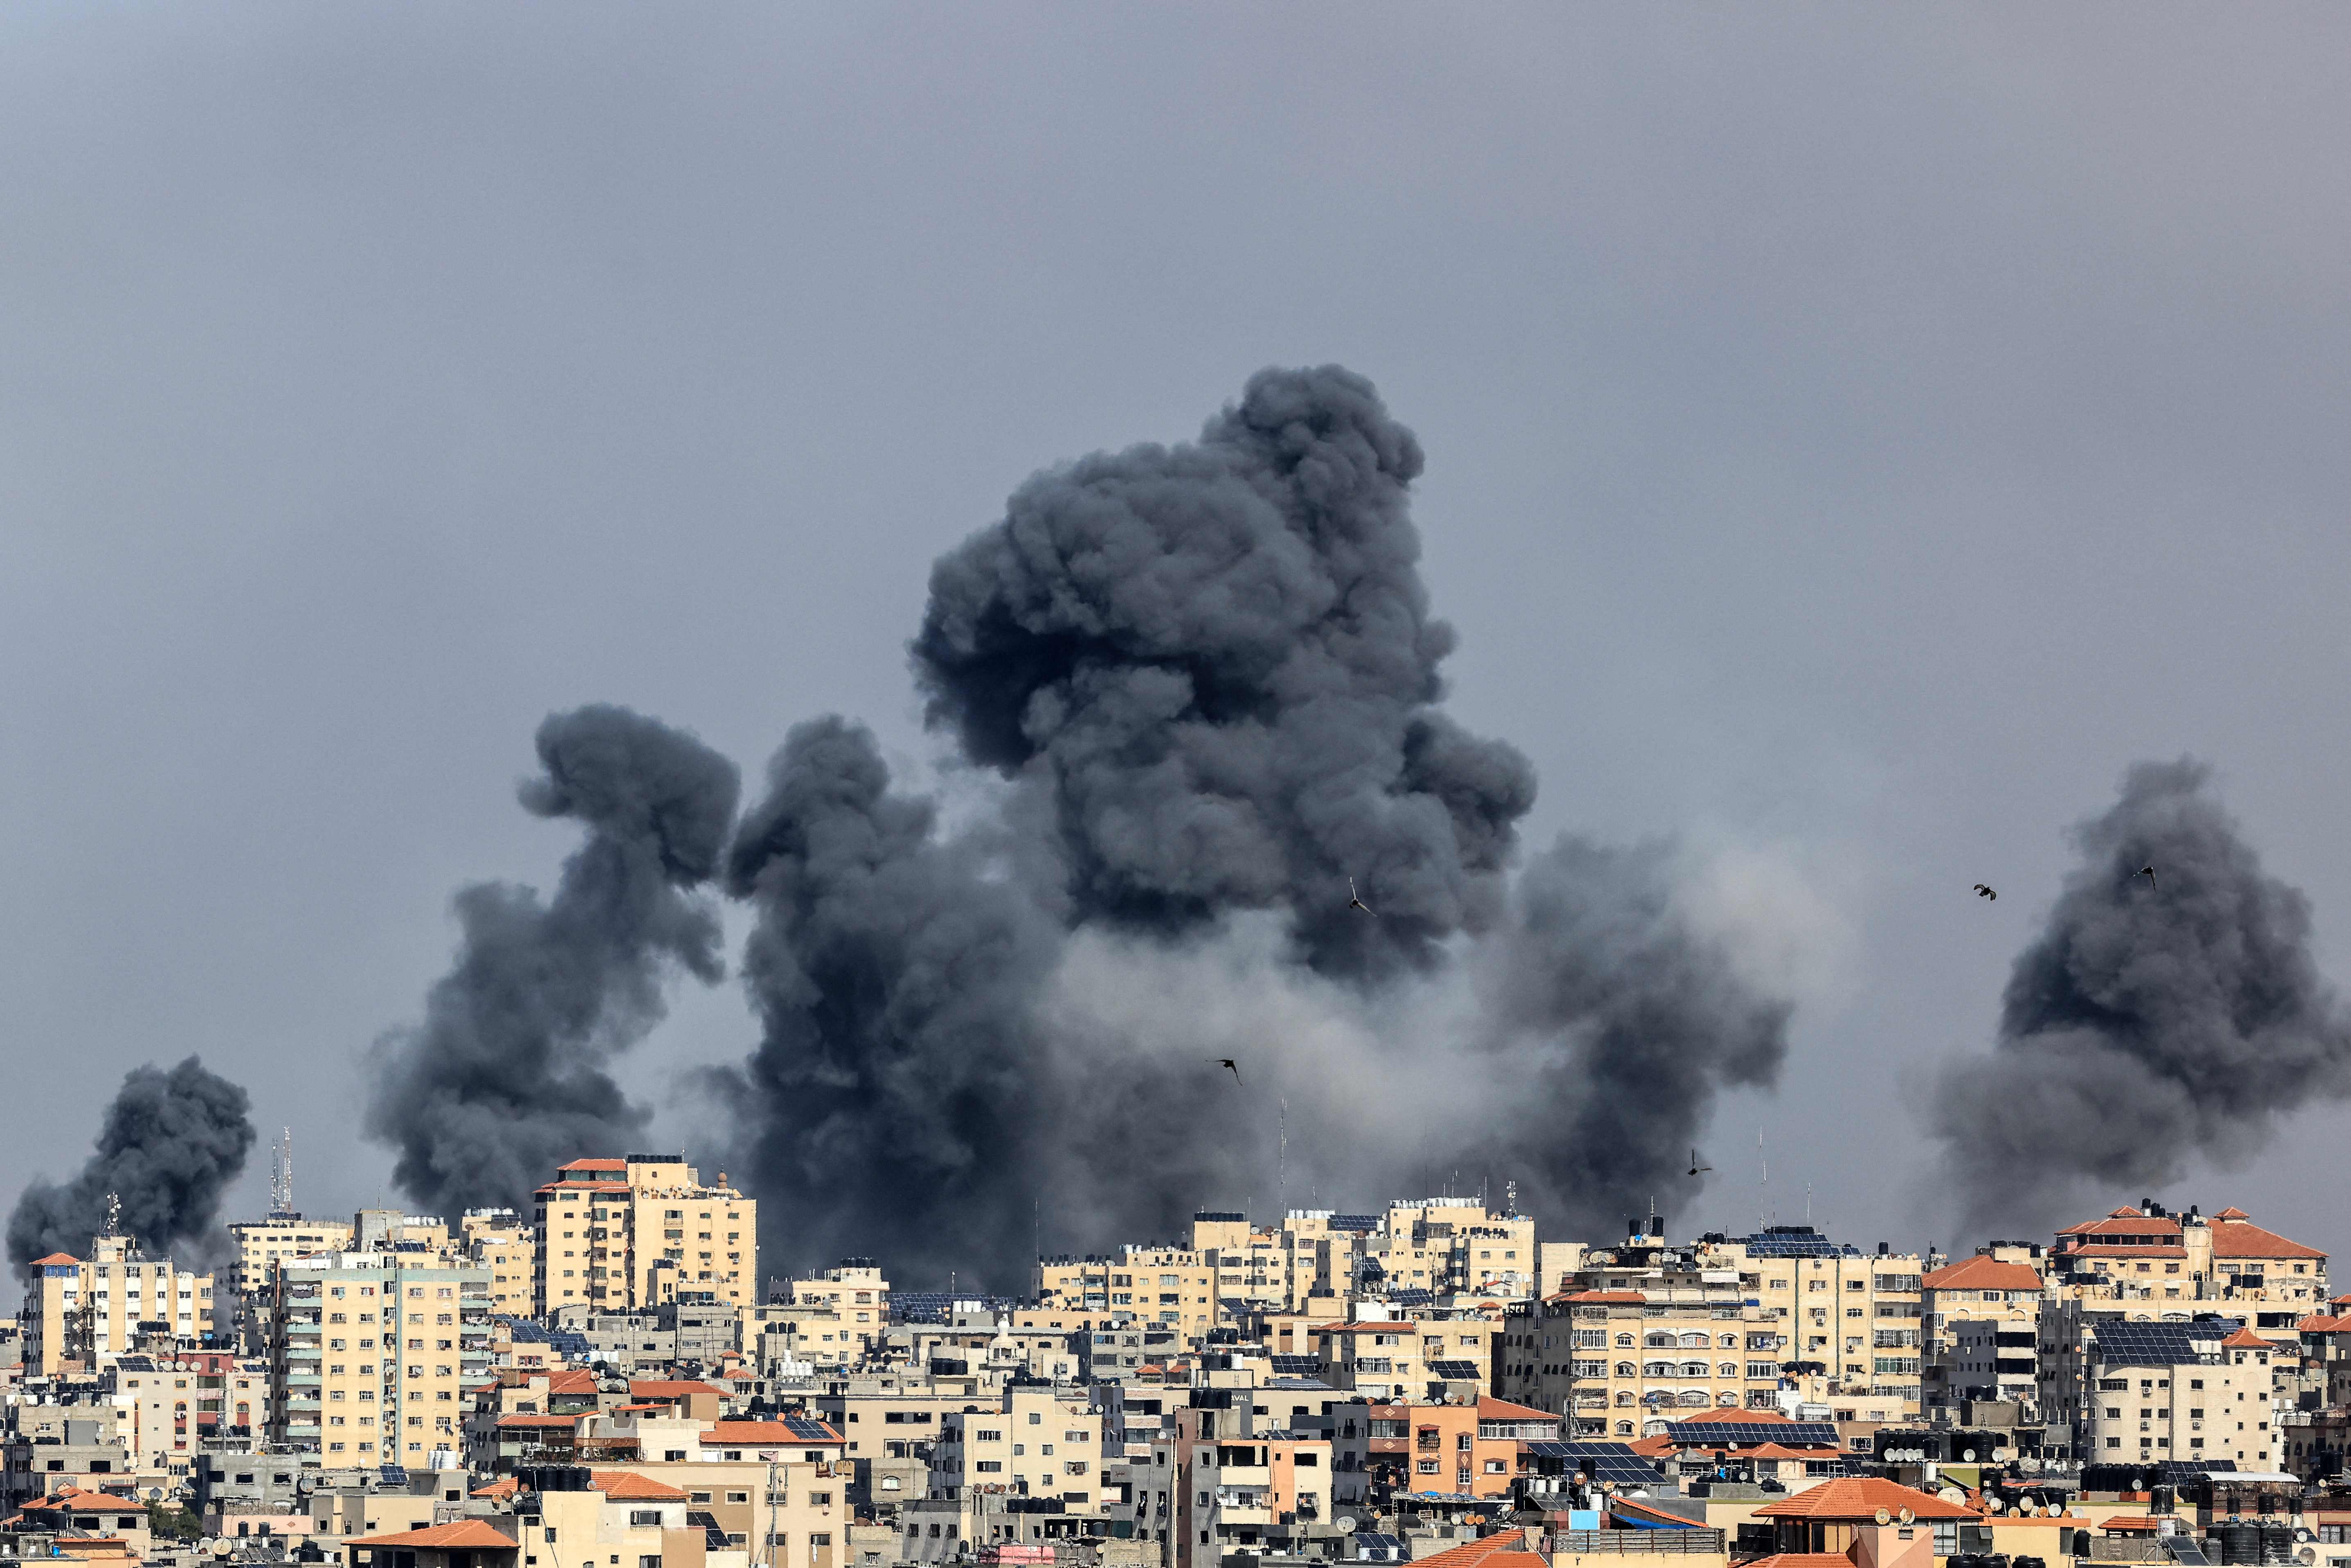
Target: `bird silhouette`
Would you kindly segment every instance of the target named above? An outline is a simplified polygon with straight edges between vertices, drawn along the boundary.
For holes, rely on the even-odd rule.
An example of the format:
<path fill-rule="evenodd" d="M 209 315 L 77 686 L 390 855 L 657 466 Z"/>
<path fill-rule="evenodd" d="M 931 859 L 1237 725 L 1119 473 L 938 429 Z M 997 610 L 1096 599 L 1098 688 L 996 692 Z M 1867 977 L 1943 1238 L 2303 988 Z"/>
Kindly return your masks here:
<path fill-rule="evenodd" d="M 1242 1079 L 1236 1059 L 1220 1058 L 1212 1060 L 1216 1064 L 1231 1071 L 1238 1085 L 1242 1083 Z"/>
<path fill-rule="evenodd" d="M 1376 918 L 1375 913 L 1361 901 L 1356 890 L 1354 879 L 1349 878 L 1351 900 L 1348 907 L 1361 911 Z"/>
<path fill-rule="evenodd" d="M 2142 867 L 2135 875 L 2145 875 L 2149 881 L 2151 890 L 2158 886 L 2156 869 L 2150 863 Z"/>
<path fill-rule="evenodd" d="M 1996 900 L 1997 896 L 1996 891 L 1986 884 L 1980 883 L 1974 884 L 1973 890 L 1980 897 L 1989 900 Z"/>
<path fill-rule="evenodd" d="M 1690 1152 L 1691 1165 L 1687 1176 L 1694 1176 L 1704 1172 L 1711 1172 L 1714 1167 L 1701 1165 L 1698 1151 L 1693 1147 Z"/>

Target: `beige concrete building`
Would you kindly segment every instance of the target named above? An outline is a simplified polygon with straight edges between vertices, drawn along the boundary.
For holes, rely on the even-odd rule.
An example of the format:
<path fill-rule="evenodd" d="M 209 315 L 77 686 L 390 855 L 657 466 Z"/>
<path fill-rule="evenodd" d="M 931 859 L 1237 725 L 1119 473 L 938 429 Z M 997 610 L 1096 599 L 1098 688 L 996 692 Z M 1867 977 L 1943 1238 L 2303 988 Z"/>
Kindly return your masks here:
<path fill-rule="evenodd" d="M 1216 1272 L 1191 1248 L 1129 1244 L 1112 1255 L 1040 1260 L 1031 1277 L 1040 1310 L 1074 1312 L 1131 1312 L 1137 1320 L 1176 1331 L 1187 1344 L 1200 1338 L 1217 1324 Z"/>
<path fill-rule="evenodd" d="M 534 1315 L 544 1316 L 565 1305 L 628 1312 L 695 1296 L 739 1305 L 758 1302 L 757 1202 L 728 1186 L 722 1172 L 716 1185 L 705 1185 L 681 1155 L 631 1155 L 622 1158 L 578 1159 L 559 1168 L 557 1180 L 538 1189 L 535 1195 Z"/>
<path fill-rule="evenodd" d="M 266 1314 L 274 1294 L 275 1265 L 279 1259 L 349 1249 L 353 1228 L 349 1223 L 280 1212 L 261 1219 L 235 1221 L 226 1226 L 239 1255 L 232 1281 L 241 1315 L 245 1343 L 256 1353 L 267 1344 L 269 1332 Z"/>
<path fill-rule="evenodd" d="M 193 1456 L 207 1439 L 253 1445 L 264 1439 L 268 1429 L 270 1382 L 267 1361 L 201 1352 L 164 1357 L 125 1355 L 114 1364 L 113 1385 L 118 1400 L 127 1406 L 133 1458 L 182 1476 L 190 1472 Z"/>
<path fill-rule="evenodd" d="M 1366 1257 L 1383 1270 L 1389 1289 L 1428 1290 L 1434 1294 L 1471 1294 L 1520 1301 L 1536 1295 L 1539 1260 L 1531 1218 L 1491 1213 L 1481 1199 L 1436 1197 L 1390 1204 L 1380 1229 L 1366 1239 Z"/>
<path fill-rule="evenodd" d="M 1909 1416 L 1920 1409 L 1925 1357 L 1923 1263 L 1916 1254 L 1870 1253 L 1828 1242 L 1809 1227 L 1775 1226 L 1745 1239 L 1699 1244 L 1693 1256 L 1700 1270 L 1712 1273 L 1732 1272 L 1743 1297 L 1754 1299 L 1761 1321 L 1777 1326 L 1785 1340 L 1782 1360 L 1814 1365 L 1826 1375 L 1834 1397 L 1899 1398 Z M 1614 1278 L 1588 1268 L 1581 1277 L 1604 1283 Z"/>
<path fill-rule="evenodd" d="M 2106 1323 L 2090 1327 L 2089 1375 L 2079 1409 L 2080 1456 L 2086 1463 L 2228 1460 L 2240 1470 L 2275 1471 L 2281 1469 L 2281 1427 L 2273 1408 L 2273 1346 L 2253 1333 L 2209 1322 L 2184 1323 Z"/>
<path fill-rule="evenodd" d="M 834 1316 L 836 1332 L 846 1330 L 841 1338 L 863 1348 L 885 1333 L 889 1321 L 890 1285 L 879 1268 L 869 1259 L 845 1259 L 836 1267 L 789 1281 L 789 1300 L 795 1306 L 828 1308 Z"/>
<path fill-rule="evenodd" d="M 336 1253 L 279 1262 L 270 1353 L 273 1442 L 321 1456 L 324 1464 L 425 1466 L 437 1451 L 459 1454 L 463 1447 L 464 1391 L 486 1380 L 491 1357 L 489 1281 L 486 1270 L 419 1265 L 401 1252 Z"/>
<path fill-rule="evenodd" d="M 1946 1409 L 1960 1400 L 2018 1400 L 2037 1409 L 2039 1396 L 2037 1348 L 2045 1281 L 2033 1265 L 2041 1249 L 1995 1245 L 1971 1257 L 1922 1276 L 1926 1364 L 1922 1379 L 1924 1406 L 1928 1412 Z"/>
<path fill-rule="evenodd" d="M 1573 1437 L 1633 1440 L 1663 1430 L 1667 1423 L 1710 1406 L 1769 1408 L 1775 1404 L 1786 1337 L 1778 1324 L 1745 1304 L 1735 1281 L 1666 1281 L 1653 1291 L 1585 1289 L 1517 1308 L 1502 1327 L 1500 1397 L 1567 1417 Z"/>
<path fill-rule="evenodd" d="M 2242 1305 L 2256 1328 L 2291 1328 L 2295 1318 L 2320 1310 L 2328 1299 L 2327 1254 L 2253 1225 L 2246 1212 L 2231 1207 L 2207 1218 L 2196 1207 L 2176 1215 L 2151 1202 L 2138 1208 L 2126 1207 L 2059 1231 L 2047 1260 L 2047 1272 L 2064 1298 L 2205 1303 L 2205 1310 L 2227 1312 Z"/>
<path fill-rule="evenodd" d="M 147 1257 L 131 1237 L 94 1236 L 88 1260 L 60 1252 L 33 1260 L 26 1283 L 25 1364 L 29 1370 L 54 1376 L 68 1361 L 89 1370 L 136 1348 L 142 1335 L 160 1333 L 190 1342 L 214 1328 L 214 1277 L 177 1269 L 171 1260 Z"/>
<path fill-rule="evenodd" d="M 466 1263 L 487 1273 L 491 1310 L 497 1314 L 529 1317 L 535 1310 L 536 1236 L 530 1225 L 511 1209 L 470 1210 L 461 1218 L 460 1243 Z"/>
<path fill-rule="evenodd" d="M 1498 1321 L 1472 1315 L 1427 1314 L 1324 1324 L 1314 1330 L 1314 1353 L 1321 1360 L 1324 1382 L 1374 1400 L 1422 1400 L 1447 1395 L 1473 1399 L 1489 1394 L 1496 1344 L 1503 1333 Z"/>
<path fill-rule="evenodd" d="M 1100 1507 L 1102 1418 L 1082 1397 L 1066 1400 L 1050 1388 L 1008 1387 L 999 1408 L 983 1413 L 942 1413 L 931 1458 L 929 1494 L 938 1500 L 957 1501 L 976 1490 L 994 1490 L 1024 1497 L 1058 1499 L 1064 1512 L 1092 1512 Z"/>

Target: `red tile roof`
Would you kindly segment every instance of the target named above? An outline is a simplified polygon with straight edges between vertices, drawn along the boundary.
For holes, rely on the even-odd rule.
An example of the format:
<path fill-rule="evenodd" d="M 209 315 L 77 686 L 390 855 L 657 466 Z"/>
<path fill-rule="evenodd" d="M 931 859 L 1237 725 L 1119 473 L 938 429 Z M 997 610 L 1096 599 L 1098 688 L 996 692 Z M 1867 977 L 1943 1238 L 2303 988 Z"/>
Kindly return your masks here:
<path fill-rule="evenodd" d="M 601 1492 L 610 1500 L 638 1501 L 684 1501 L 689 1497 L 686 1491 L 627 1470 L 607 1470 L 593 1472 L 590 1489 Z"/>
<path fill-rule="evenodd" d="M 1923 1276 L 1922 1286 L 1929 1290 L 1986 1290 L 2039 1291 L 2044 1284 L 2038 1273 L 2026 1265 L 2002 1261 L 1988 1256 L 1979 1255 Z"/>
<path fill-rule="evenodd" d="M 519 1490 L 519 1481 L 516 1477 L 508 1476 L 493 1481 L 482 1488 L 472 1491 L 469 1496 L 478 1499 L 500 1499 L 514 1495 Z"/>
<path fill-rule="evenodd" d="M 1877 1477 L 1846 1477 L 1828 1480 L 1789 1498 L 1763 1505 L 1754 1511 L 1757 1517 L 1873 1521 L 1879 1507 L 1896 1516 L 1906 1507 L 1918 1519 L 1980 1519 L 1976 1511 L 1951 1504 L 1933 1496 Z"/>
<path fill-rule="evenodd" d="M 2250 1258 L 2323 1260 L 2327 1254 L 2319 1249 L 2298 1243 L 2233 1217 L 2241 1211 L 2229 1210 L 2215 1218 L 2211 1225 L 2212 1249 L 2215 1258 Z"/>
<path fill-rule="evenodd" d="M 1489 1396 L 1481 1396 L 1477 1402 L 1477 1415 L 1479 1420 L 1509 1420 L 1512 1421 L 1539 1420 L 1557 1423 L 1562 1418 L 1553 1413 L 1517 1404 Z"/>
<path fill-rule="evenodd" d="M 1541 1554 L 1529 1551 L 1523 1532 L 1507 1531 L 1418 1559 L 1415 1568 L 1549 1568 L 1546 1561 Z"/>
<path fill-rule="evenodd" d="M 368 1547 L 426 1548 L 451 1550 L 517 1549 L 517 1541 L 480 1520 L 463 1520 L 414 1531 L 381 1536 L 363 1537 L 343 1542 L 345 1546 Z"/>
<path fill-rule="evenodd" d="M 1770 1554 L 1744 1564 L 1742 1568 L 1853 1568 L 1854 1560 L 1847 1555 L 1832 1553 L 1788 1552 Z"/>
<path fill-rule="evenodd" d="M 544 1428 L 554 1427 L 575 1428 L 581 1416 L 569 1415 L 558 1416 L 526 1414 L 513 1414 L 500 1416 L 496 1425 L 502 1428 Z"/>
<path fill-rule="evenodd" d="M 820 1444 L 841 1442 L 839 1435 L 829 1424 L 816 1423 L 826 1433 L 824 1437 L 795 1437 L 789 1427 L 779 1421 L 721 1420 L 697 1435 L 702 1447 L 770 1447 L 792 1444 Z"/>
<path fill-rule="evenodd" d="M 1565 1292 L 1553 1296 L 1551 1300 L 1590 1304 L 1644 1304 L 1646 1299 L 1643 1292 L 1632 1291 L 1584 1291 L 1576 1292 Z"/>
<path fill-rule="evenodd" d="M 580 1158 L 558 1166 L 559 1172 L 592 1170 L 615 1170 L 625 1171 L 628 1163 L 623 1158 Z"/>
<path fill-rule="evenodd" d="M 2273 1348 L 2269 1342 L 2255 1334 L 2249 1329 L 2241 1327 L 2237 1332 L 2220 1342 L 2223 1347 L 2267 1350 Z"/>
<path fill-rule="evenodd" d="M 23 1504 L 24 1511 L 145 1513 L 144 1505 L 109 1494 L 87 1491 L 77 1488 L 68 1487 L 53 1495 Z"/>
<path fill-rule="evenodd" d="M 2314 1314 L 2299 1320 L 2295 1326 L 2299 1333 L 2335 1333 L 2351 1330 L 2351 1318 L 2322 1314 Z"/>
<path fill-rule="evenodd" d="M 27 1267 L 37 1267 L 79 1263 L 79 1260 L 73 1256 L 60 1251 L 33 1260 Z"/>
<path fill-rule="evenodd" d="M 586 1368 L 549 1369 L 547 1374 L 549 1394 L 593 1394 L 598 1392 L 598 1380 L 592 1370 Z"/>
<path fill-rule="evenodd" d="M 2212 1218 L 2221 1221 L 2236 1221 L 2249 1219 L 2247 1212 L 2232 1206 L 2217 1213 Z"/>
<path fill-rule="evenodd" d="M 1680 1425 L 1686 1422 L 1714 1424 L 1730 1420 L 1743 1426 L 1794 1425 L 1793 1419 L 1777 1410 L 1743 1408 L 1728 1415 L 1719 1409 L 1690 1416 L 1670 1425 Z"/>

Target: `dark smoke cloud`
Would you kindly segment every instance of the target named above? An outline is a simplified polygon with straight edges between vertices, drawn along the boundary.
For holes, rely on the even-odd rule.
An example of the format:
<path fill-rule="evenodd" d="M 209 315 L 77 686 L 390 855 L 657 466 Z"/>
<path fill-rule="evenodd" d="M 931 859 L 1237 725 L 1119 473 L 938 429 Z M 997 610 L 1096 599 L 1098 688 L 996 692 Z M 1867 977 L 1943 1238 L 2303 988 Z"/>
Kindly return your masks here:
<path fill-rule="evenodd" d="M 1567 1222 L 1572 1234 L 1604 1239 L 1656 1201 L 1669 1216 L 1692 1191 L 1686 1161 L 1721 1087 L 1773 1084 L 1785 1055 L 1789 1004 L 1762 995 L 1740 974 L 1725 943 L 1697 930 L 1677 906 L 1671 851 L 1663 843 L 1620 849 L 1566 836 L 1528 866 L 1516 886 L 1516 919 L 1483 952 L 1496 1051 L 1487 1069 L 1510 1083 L 1511 1113 L 1483 1157 L 1520 1179 L 1538 1213 Z"/>
<path fill-rule="evenodd" d="M 1376 1202 L 1405 1170 L 1518 1178 L 1558 1217 L 1616 1222 L 1671 1179 L 1720 1086 L 1770 1082 L 1784 1050 L 1785 1007 L 1757 996 L 1676 909 L 1664 851 L 1610 852 L 1570 841 L 1535 862 L 1514 901 L 1505 877 L 1535 779 L 1517 750 L 1465 734 L 1437 709 L 1452 631 L 1430 614 L 1407 498 L 1422 454 L 1360 376 L 1329 368 L 1261 372 L 1195 444 L 1095 455 L 1030 479 L 998 522 L 940 559 L 912 657 L 934 723 L 1008 781 L 979 830 L 945 834 L 930 800 L 894 792 L 870 736 L 837 717 L 796 729 L 729 855 L 728 888 L 760 910 L 746 967 L 765 1039 L 730 1088 L 745 1114 L 742 1167 L 768 1204 L 773 1260 L 787 1268 L 869 1250 L 943 1285 L 946 1271 L 1019 1288 L 1032 1222 L 1082 1246 L 1150 1238 L 1202 1201 L 1347 1190 Z M 1466 940 L 1494 1010 L 1444 1020 L 1447 954 Z M 1247 1090 L 1211 1064 L 1222 1053 L 1249 1060 Z M 1295 1167 L 1278 1152 L 1284 1121 L 1298 1133 Z M 1347 908 L 1350 876 L 1377 916 Z"/>
<path fill-rule="evenodd" d="M 455 901 L 463 933 L 456 964 L 429 992 L 423 1025 L 388 1038 L 377 1068 L 366 1124 L 370 1135 L 400 1150 L 394 1178 L 419 1204 L 446 1213 L 488 1205 L 528 1208 L 531 1191 L 568 1158 L 622 1152 L 647 1121 L 605 1070 L 610 1057 L 641 1040 L 665 1014 L 662 982 L 674 966 L 708 983 L 722 976 L 721 929 L 714 907 L 690 892 L 716 875 L 737 805 L 740 779 L 735 765 L 689 735 L 621 707 L 596 705 L 548 717 L 535 739 L 544 775 L 521 786 L 521 803 L 538 815 L 580 820 L 588 840 L 567 862 L 551 902 L 527 887 L 486 883 L 463 889 Z"/>
<path fill-rule="evenodd" d="M 1453 630 L 1429 615 L 1406 489 L 1422 466 L 1421 449 L 1360 375 L 1329 368 L 1265 371 L 1188 446 L 1140 445 L 1037 475 L 1011 497 L 1006 517 L 937 562 L 914 659 L 935 722 L 951 727 L 969 758 L 1047 787 L 1077 915 L 1172 936 L 1242 908 L 1287 910 L 1300 950 L 1320 969 L 1372 977 L 1436 962 L 1437 943 L 1456 930 L 1482 928 L 1499 904 L 1501 873 L 1535 791 L 1531 766 L 1510 746 L 1468 736 L 1436 709 Z M 1380 918 L 1368 922 L 1348 908 L 1350 877 Z"/>
<path fill-rule="evenodd" d="M 11 1261 L 18 1267 L 57 1251 L 87 1258 L 93 1236 L 107 1233 L 110 1196 L 120 1201 L 120 1229 L 153 1254 L 174 1254 L 182 1263 L 208 1263 L 223 1254 L 225 1239 L 214 1228 L 223 1193 L 240 1172 L 256 1138 L 246 1090 L 205 1069 L 193 1054 L 167 1072 L 151 1064 L 132 1070 L 108 1108 L 91 1156 L 75 1179 L 62 1186 L 37 1179 L 21 1195 L 9 1220 L 7 1239 Z"/>
<path fill-rule="evenodd" d="M 2001 1030 L 1991 1055 L 1948 1068 L 1937 1101 L 1935 1130 L 1949 1145 L 1948 1167 L 1974 1226 L 2040 1221 L 2088 1183 L 2137 1194 L 2181 1176 L 2195 1160 L 2238 1161 L 2267 1144 L 2278 1116 L 2316 1100 L 2351 1094 L 2351 1024 L 2311 956 L 2309 904 L 2300 892 L 2268 873 L 2211 795 L 2207 768 L 2188 760 L 2135 765 L 2114 808 L 2075 830 L 2083 864 L 2069 878 L 2041 937 L 2019 956 L 2005 994 Z"/>
<path fill-rule="evenodd" d="M 773 1256 L 806 1264 L 872 1251 L 1006 1289 L 1020 1289 L 1037 1188 L 1036 1145 L 1051 1127 L 1054 1089 L 1038 1051 L 1032 1004 L 1055 956 L 1060 934 L 976 837 L 942 837 L 931 800 L 894 793 L 871 734 L 835 716 L 797 726 L 770 766 L 768 796 L 747 815 L 727 859 L 727 890 L 756 901 L 759 915 L 744 968 L 764 1023 L 764 1040 L 738 1080 L 753 1130 L 740 1156 L 782 1246 Z"/>

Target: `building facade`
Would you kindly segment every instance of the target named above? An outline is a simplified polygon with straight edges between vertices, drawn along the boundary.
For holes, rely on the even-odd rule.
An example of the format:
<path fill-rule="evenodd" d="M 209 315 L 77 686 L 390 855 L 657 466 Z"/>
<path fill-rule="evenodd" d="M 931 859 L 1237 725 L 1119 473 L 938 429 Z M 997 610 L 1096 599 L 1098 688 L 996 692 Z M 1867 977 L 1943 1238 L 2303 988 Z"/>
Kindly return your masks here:
<path fill-rule="evenodd" d="M 535 1192 L 534 1315 L 545 1316 L 569 1305 L 603 1311 L 634 1311 L 692 1296 L 738 1305 L 758 1301 L 757 1202 L 726 1184 L 723 1172 L 716 1185 L 705 1185 L 681 1155 L 631 1155 L 624 1157 L 574 1160 L 559 1169 L 557 1179 Z"/>

